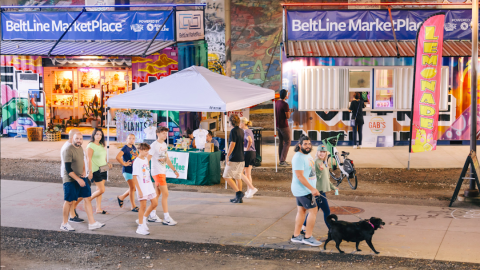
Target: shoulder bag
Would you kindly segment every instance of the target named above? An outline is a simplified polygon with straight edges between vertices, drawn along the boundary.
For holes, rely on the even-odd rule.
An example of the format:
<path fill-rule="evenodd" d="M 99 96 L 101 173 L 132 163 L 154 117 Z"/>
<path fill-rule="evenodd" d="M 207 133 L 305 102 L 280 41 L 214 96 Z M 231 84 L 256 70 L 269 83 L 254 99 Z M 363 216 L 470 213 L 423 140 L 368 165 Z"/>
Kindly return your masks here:
<path fill-rule="evenodd" d="M 355 116 L 355 117 L 353 117 L 350 121 L 350 126 L 353 127 L 355 126 L 356 117 L 357 117 L 359 108 L 361 105 L 359 100 L 357 110 Z"/>

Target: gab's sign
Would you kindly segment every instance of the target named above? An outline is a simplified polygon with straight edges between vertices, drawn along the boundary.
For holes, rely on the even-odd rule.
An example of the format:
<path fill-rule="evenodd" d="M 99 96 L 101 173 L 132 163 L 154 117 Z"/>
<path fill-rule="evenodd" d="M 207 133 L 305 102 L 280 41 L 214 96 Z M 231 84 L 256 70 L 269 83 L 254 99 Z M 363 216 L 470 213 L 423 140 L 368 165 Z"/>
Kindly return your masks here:
<path fill-rule="evenodd" d="M 363 136 L 362 145 L 364 147 L 393 147 L 393 116 L 391 115 L 389 116 L 364 116 Z"/>
<path fill-rule="evenodd" d="M 178 180 L 179 179 L 187 179 L 188 165 L 189 158 L 189 154 L 188 152 L 184 152 L 168 151 L 168 155 L 170 160 L 172 164 L 179 174 Z M 167 170 L 166 177 L 169 178 L 176 178 L 175 174 L 167 164 Z"/>

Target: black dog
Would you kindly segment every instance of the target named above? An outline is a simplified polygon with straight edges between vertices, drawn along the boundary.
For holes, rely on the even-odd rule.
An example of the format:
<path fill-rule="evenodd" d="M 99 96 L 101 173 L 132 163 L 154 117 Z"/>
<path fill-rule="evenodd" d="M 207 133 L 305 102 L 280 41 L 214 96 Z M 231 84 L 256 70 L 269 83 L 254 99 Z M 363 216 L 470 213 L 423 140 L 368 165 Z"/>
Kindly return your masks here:
<path fill-rule="evenodd" d="M 329 241 L 334 240 L 336 243 L 336 247 L 340 253 L 344 253 L 344 251 L 340 250 L 340 243 L 344 240 L 350 242 L 356 242 L 356 250 L 361 251 L 358 247 L 360 242 L 365 240 L 371 249 L 377 254 L 380 254 L 375 249 L 372 243 L 372 237 L 375 231 L 379 228 L 383 228 L 384 222 L 379 218 L 372 217 L 368 220 L 363 220 L 358 222 L 354 222 L 338 221 L 338 217 L 334 214 L 332 214 L 327 217 L 327 221 L 330 225 L 330 229 L 328 233 L 328 238 L 325 243 L 324 250 Z"/>

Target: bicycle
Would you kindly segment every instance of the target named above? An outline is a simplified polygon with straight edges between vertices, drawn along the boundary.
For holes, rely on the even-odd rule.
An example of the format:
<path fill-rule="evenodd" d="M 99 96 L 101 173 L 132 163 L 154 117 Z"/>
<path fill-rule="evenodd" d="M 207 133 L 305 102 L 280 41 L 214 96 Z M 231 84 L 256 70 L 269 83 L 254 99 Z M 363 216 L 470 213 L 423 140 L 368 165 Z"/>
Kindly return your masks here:
<path fill-rule="evenodd" d="M 331 177 L 337 182 L 335 186 L 339 186 L 342 182 L 345 177 L 351 187 L 354 191 L 357 187 L 357 179 L 356 170 L 353 161 L 347 157 L 350 153 L 343 151 L 339 157 L 336 146 L 337 146 L 338 140 L 341 134 L 338 134 L 337 136 L 324 139 L 322 142 L 327 148 L 330 153 L 328 155 L 327 161 L 330 165 L 329 170 Z M 340 157 L 343 157 L 343 163 Z"/>

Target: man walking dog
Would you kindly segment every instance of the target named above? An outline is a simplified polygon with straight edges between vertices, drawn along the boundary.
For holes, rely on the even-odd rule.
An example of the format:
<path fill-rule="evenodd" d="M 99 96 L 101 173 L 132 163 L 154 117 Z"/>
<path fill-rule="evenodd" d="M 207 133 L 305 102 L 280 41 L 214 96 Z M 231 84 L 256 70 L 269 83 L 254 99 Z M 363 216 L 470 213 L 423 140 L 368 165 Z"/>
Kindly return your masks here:
<path fill-rule="evenodd" d="M 292 160 L 292 166 L 293 174 L 291 187 L 292 193 L 296 198 L 297 206 L 297 216 L 296 216 L 294 233 L 291 239 L 291 242 L 296 243 L 303 243 L 312 246 L 320 246 L 322 243 L 318 241 L 312 236 L 313 228 L 315 224 L 317 212 L 317 207 L 315 197 L 320 195 L 319 191 L 316 188 L 316 182 L 315 163 L 310 154 L 312 147 L 310 139 L 306 136 L 302 136 L 295 148 L 295 154 Z M 305 236 L 301 235 L 301 230 L 307 212 L 308 216 L 306 224 Z"/>

